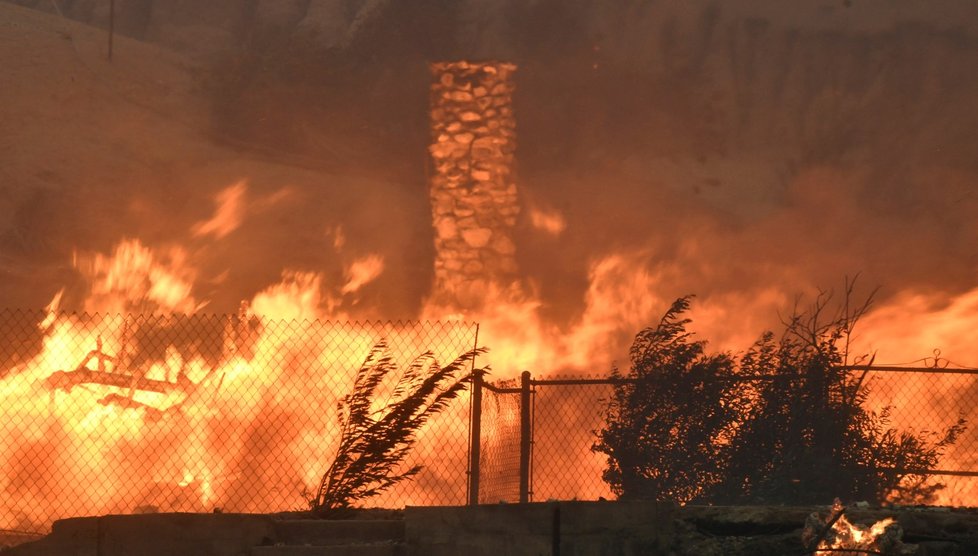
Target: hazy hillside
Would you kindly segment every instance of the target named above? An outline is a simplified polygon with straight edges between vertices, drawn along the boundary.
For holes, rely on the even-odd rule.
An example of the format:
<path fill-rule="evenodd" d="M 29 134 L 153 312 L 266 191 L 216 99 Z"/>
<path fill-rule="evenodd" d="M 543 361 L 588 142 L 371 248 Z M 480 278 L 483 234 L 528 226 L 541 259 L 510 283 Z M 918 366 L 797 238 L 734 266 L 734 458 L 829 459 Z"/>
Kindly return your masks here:
<path fill-rule="evenodd" d="M 149 44 L 117 38 L 114 62 L 105 60 L 105 35 L 101 31 L 50 15 L 0 2 L 0 149 L 0 307 L 42 308 L 60 287 L 69 286 L 68 304 L 79 276 L 72 263 L 76 253 L 107 252 L 122 238 L 138 238 L 153 247 L 185 246 L 200 268 L 200 297 L 213 299 L 212 310 L 225 312 L 277 279 L 284 268 L 316 270 L 342 284 L 342 266 L 354 257 L 378 250 L 392 261 L 381 280 L 406 285 L 376 293 L 372 301 L 399 314 L 413 313 L 430 274 L 430 229 L 422 217 L 428 213 L 422 178 L 410 177 L 391 182 L 375 171 L 342 172 L 312 157 L 275 163 L 266 152 L 243 152 L 235 138 L 215 136 L 210 123 L 212 107 L 201 92 L 201 69 L 180 56 Z M 223 238 L 193 236 L 192 224 L 209 219 L 215 210 L 215 194 L 241 180 L 248 181 L 243 220 L 248 225 Z M 337 225 L 350 241 L 340 249 L 334 246 Z M 390 233 L 381 243 L 374 232 L 381 225 Z M 362 202 L 379 204 L 382 198 L 386 204 L 381 211 Z"/>
<path fill-rule="evenodd" d="M 96 247 L 123 233 L 168 240 L 210 211 L 210 195 L 238 178 L 250 178 L 258 196 L 286 187 L 305 198 L 256 220 L 207 258 L 211 275 L 242 264 L 244 281 L 214 290 L 226 302 L 285 265 L 337 269 L 322 228 L 341 224 L 351 229 L 350 249 L 381 252 L 390 257 L 383 281 L 370 294 L 373 303 L 399 315 L 415 306 L 428 287 L 430 254 L 425 187 L 428 61 L 458 57 L 505 58 L 518 63 L 519 172 L 526 205 L 559 211 L 569 225 L 558 239 L 524 224 L 518 255 L 549 310 L 566 316 L 580 310 L 590 262 L 599 256 L 620 251 L 655 275 L 662 295 L 749 296 L 771 287 L 790 294 L 858 272 L 893 293 L 907 287 L 954 293 L 975 286 L 978 159 L 978 5 L 970 1 L 849 0 L 808 2 L 489 0 L 399 2 L 380 0 L 223 1 L 192 3 L 158 0 L 119 1 L 119 32 L 182 52 L 181 59 L 134 40 L 117 44 L 119 62 L 108 66 L 98 55 L 105 35 L 78 26 L 67 41 L 59 18 L 0 4 L 5 18 L 32 29 L 4 25 L 4 67 L 17 67 L 16 87 L 0 87 L 4 108 L 3 142 L 18 149 L 2 179 L 21 185 L 5 196 L 5 266 L 21 287 L 3 295 L 36 305 L 34 282 L 16 269 L 40 267 L 52 281 L 72 242 Z M 104 27 L 104 2 L 60 2 L 66 16 Z M 70 209 L 78 202 L 103 197 L 82 215 Z M 139 210 L 166 211 L 173 218 L 146 218 Z M 16 1 L 49 11 L 46 1 Z"/>

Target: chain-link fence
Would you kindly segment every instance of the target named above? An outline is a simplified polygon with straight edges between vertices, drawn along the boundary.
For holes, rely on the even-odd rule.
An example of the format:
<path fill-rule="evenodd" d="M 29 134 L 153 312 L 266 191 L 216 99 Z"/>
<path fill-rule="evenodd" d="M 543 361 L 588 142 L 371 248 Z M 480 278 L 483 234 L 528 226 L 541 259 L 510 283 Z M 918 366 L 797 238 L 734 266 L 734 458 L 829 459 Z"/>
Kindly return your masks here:
<path fill-rule="evenodd" d="M 871 408 L 891 407 L 891 425 L 896 429 L 930 434 L 935 438 L 960 418 L 965 420 L 965 430 L 947 450 L 939 463 L 930 473 L 936 481 L 946 486 L 937 496 L 940 504 L 955 506 L 978 506 L 978 369 L 933 368 L 865 367 L 851 370 L 862 378 L 868 392 L 867 405 Z"/>
<path fill-rule="evenodd" d="M 241 316 L 52 315 L 39 311 L 0 311 L 0 530 L 44 531 L 54 519 L 79 515 L 149 511 L 279 511 L 305 508 L 335 452 L 338 436 L 337 401 L 351 392 L 353 377 L 373 349 L 381 349 L 402 369 L 426 351 L 441 365 L 476 347 L 477 326 L 465 323 L 273 321 Z M 382 507 L 607 498 L 612 496 L 602 476 L 607 461 L 590 449 L 602 425 L 615 379 L 581 377 L 534 379 L 526 372 L 520 379 L 490 384 L 477 380 L 474 392 L 455 401 L 420 431 L 409 462 L 424 465 L 420 475 L 365 503 Z M 854 369 L 868 390 L 870 410 L 891 406 L 891 425 L 899 430 L 938 433 L 962 417 L 969 425 L 931 473 L 947 486 L 939 501 L 944 504 L 971 505 L 978 503 L 978 370 L 874 367 Z M 387 402 L 392 391 L 381 387 L 377 407 Z"/>
<path fill-rule="evenodd" d="M 591 500 L 614 498 L 609 488 L 602 478 L 605 462 L 604 456 L 590 451 L 595 439 L 594 432 L 602 427 L 615 380 L 607 378 L 568 377 L 564 378 L 532 379 L 529 373 L 523 373 L 521 379 L 477 385 L 476 399 L 481 398 L 481 403 L 474 403 L 474 410 L 482 409 L 481 418 L 473 421 L 473 435 L 480 431 L 481 458 L 471 465 L 476 478 L 469 488 L 478 490 L 478 503 L 520 502 L 556 500 Z"/>
<path fill-rule="evenodd" d="M 468 323 L 271 321 L 237 316 L 49 315 L 43 312 L 0 311 L 0 530 L 44 531 L 54 519 L 80 515 L 150 511 L 204 511 L 262 512 L 304 509 L 333 458 L 338 438 L 337 401 L 351 391 L 355 373 L 378 344 L 401 369 L 427 351 L 443 366 L 476 346 L 477 326 Z M 434 418 L 419 432 L 410 462 L 424 465 L 420 475 L 365 503 L 387 507 L 465 503 L 469 416 L 467 394 Z M 392 393 L 382 385 L 378 405 Z"/>
<path fill-rule="evenodd" d="M 526 372 L 521 381 L 484 386 L 485 396 L 481 421 L 482 443 L 479 474 L 479 499 L 481 503 L 612 498 L 612 494 L 602 475 L 607 465 L 605 456 L 590 450 L 596 439 L 595 432 L 604 426 L 608 404 L 616 380 L 611 378 L 576 377 L 532 378 Z M 890 407 L 890 426 L 898 430 L 922 434 L 936 440 L 962 417 L 966 422 L 964 433 L 946 450 L 937 467 L 925 471 L 945 487 L 938 495 L 936 503 L 944 505 L 978 506 L 978 370 L 937 368 L 861 367 L 851 369 L 868 394 L 865 408 L 876 411 Z M 521 429 L 520 418 L 528 419 L 528 429 Z M 520 453 L 529 455 L 529 462 L 520 462 Z M 529 400 L 528 412 L 522 411 L 523 400 Z M 502 414 L 497 407 L 508 408 Z"/>
<path fill-rule="evenodd" d="M 613 393 L 613 386 L 605 380 L 591 377 L 555 377 L 551 379 L 535 380 L 532 413 L 533 432 L 530 489 L 530 500 L 614 499 L 607 483 L 601 477 L 607 464 L 604 454 L 592 452 L 591 447 L 595 441 L 595 432 L 604 426 L 608 401 Z"/>

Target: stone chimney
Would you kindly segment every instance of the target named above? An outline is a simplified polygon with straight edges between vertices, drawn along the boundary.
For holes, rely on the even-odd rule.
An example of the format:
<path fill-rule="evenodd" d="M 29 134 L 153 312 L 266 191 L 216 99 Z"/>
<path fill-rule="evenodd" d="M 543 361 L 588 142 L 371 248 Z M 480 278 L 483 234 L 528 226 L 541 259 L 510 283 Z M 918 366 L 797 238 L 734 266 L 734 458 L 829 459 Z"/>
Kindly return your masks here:
<path fill-rule="evenodd" d="M 432 64 L 433 82 L 431 90 L 432 171 L 430 177 L 430 189 L 436 248 L 433 301 L 465 310 L 480 307 L 490 282 L 506 288 L 518 279 L 512 233 L 520 209 L 513 170 L 516 141 L 512 102 L 514 65 L 509 63 L 457 61 Z"/>

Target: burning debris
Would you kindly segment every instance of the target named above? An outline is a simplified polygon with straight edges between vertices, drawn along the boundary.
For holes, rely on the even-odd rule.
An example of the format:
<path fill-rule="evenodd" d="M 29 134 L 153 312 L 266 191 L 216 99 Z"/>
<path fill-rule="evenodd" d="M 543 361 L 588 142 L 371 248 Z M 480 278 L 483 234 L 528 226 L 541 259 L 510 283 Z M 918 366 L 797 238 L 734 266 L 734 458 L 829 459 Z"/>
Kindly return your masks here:
<path fill-rule="evenodd" d="M 150 420 L 159 420 L 164 412 L 176 409 L 194 393 L 199 385 L 210 376 L 209 372 L 199 383 L 188 378 L 186 364 L 182 364 L 174 380 L 160 380 L 146 377 L 144 372 L 133 372 L 121 370 L 118 364 L 118 358 L 103 351 L 102 339 L 98 336 L 96 349 L 89 352 L 73 370 L 68 371 L 60 370 L 53 373 L 44 380 L 44 384 L 52 393 L 52 402 L 54 398 L 54 391 L 61 390 L 70 393 L 74 387 L 89 385 L 96 385 L 112 387 L 127 390 L 125 395 L 114 392 L 109 393 L 97 400 L 98 405 L 113 406 L 125 409 L 143 410 Z M 137 392 L 145 392 L 168 395 L 176 393 L 182 394 L 182 400 L 165 408 L 160 408 L 148 403 L 136 400 L 135 396 Z M 89 367 L 92 361 L 98 362 L 95 370 Z"/>
<path fill-rule="evenodd" d="M 828 513 L 824 518 L 817 512 L 813 512 L 806 521 L 802 537 L 803 542 L 815 556 L 831 554 L 902 556 L 918 554 L 918 546 L 908 545 L 902 542 L 903 528 L 892 517 L 878 521 L 867 527 L 850 523 L 844 514 L 846 509 L 837 498 Z"/>
<path fill-rule="evenodd" d="M 440 361 L 449 361 L 474 346 L 474 326 L 466 323 L 362 322 L 334 321 L 319 274 L 284 273 L 282 282 L 260 292 L 236 314 L 208 315 L 195 311 L 201 305 L 184 294 L 191 289 L 187 280 L 196 273 L 179 258 L 163 259 L 137 241 L 124 242 L 113 256 L 95 257 L 81 271 L 92 279 L 83 314 L 60 311 L 60 294 L 45 312 L 7 312 L 0 320 L 8 342 L 33 346 L 0 375 L 0 421 L 9 442 L 0 455 L 0 529 L 44 530 L 56 516 L 131 512 L 150 507 L 160 511 L 205 512 L 217 506 L 231 511 L 260 512 L 305 506 L 340 436 L 330 408 L 348 388 L 347 379 L 380 338 L 390 342 L 389 358 L 400 365 L 427 351 Z M 459 482 L 465 469 L 447 465 L 427 467 L 456 454 L 445 447 L 425 444 L 406 463 L 427 466 L 416 482 L 390 494 L 401 504 L 437 499 L 448 503 L 463 495 L 446 486 Z M 352 268 L 336 292 L 348 297 L 382 271 L 382 260 L 375 258 Z M 464 430 L 437 433 L 458 436 L 451 444 L 465 449 Z M 185 307 L 192 314 L 173 314 Z"/>
<path fill-rule="evenodd" d="M 43 341 L 43 353 L 0 381 L 0 418 L 23 426 L 24 443 L 0 460 L 9 481 L 4 494 L 31 500 L 85 499 L 94 512 L 129 508 L 131 500 L 118 486 L 135 480 L 206 484 L 192 509 L 230 498 L 229 507 L 246 510 L 295 505 L 294 493 L 317 480 L 315 465 L 331 442 L 320 410 L 334 402 L 329 391 L 324 369 L 352 368 L 349 361 L 336 362 L 336 352 L 370 334 L 359 328 L 333 342 L 303 328 L 260 331 L 249 345 L 203 363 L 193 349 L 178 354 L 176 366 L 166 364 L 162 355 L 134 366 L 124 355 L 128 342 L 111 334 L 91 352 L 92 334 L 64 318 Z M 433 65 L 431 201 L 436 250 L 433 300 L 461 311 L 492 305 L 494 314 L 467 314 L 484 324 L 484 338 L 528 361 L 518 367 L 596 367 L 608 360 L 620 332 L 631 333 L 664 303 L 658 296 L 685 282 L 717 283 L 740 274 L 740 263 L 732 264 L 738 243 L 713 242 L 674 223 L 689 221 L 711 233 L 713 220 L 702 217 L 707 225 L 670 202 L 642 217 L 655 225 L 637 231 L 663 234 L 663 245 L 630 253 L 593 252 L 584 315 L 570 327 L 550 327 L 540 319 L 539 299 L 493 304 L 492 289 L 518 280 L 513 232 L 520 209 L 512 167 L 516 140 L 512 106 L 514 66 L 504 63 L 453 62 Z M 115 314 L 149 313 L 158 310 L 194 313 L 204 305 L 193 298 L 204 294 L 193 285 L 198 274 L 184 264 L 195 251 L 177 248 L 163 258 L 132 239 L 114 256 L 90 260 L 97 282 L 83 308 Z M 320 274 L 290 271 L 284 283 L 263 292 L 253 305 L 261 314 L 276 313 L 277 318 L 312 319 L 335 316 L 338 303 L 323 294 Z M 715 328 L 751 330 L 753 322 L 732 326 L 734 310 L 759 306 L 757 292 L 775 291 L 767 305 L 776 305 L 784 294 L 776 286 L 793 283 L 813 267 L 798 266 L 725 300 L 725 288 L 714 289 Z M 195 240 L 226 241 L 250 213 L 244 181 L 220 193 L 215 216 L 189 228 Z M 798 259 L 793 241 L 767 243 L 767 237 L 786 238 L 808 230 L 787 225 L 801 215 L 786 210 L 741 234 L 724 234 L 758 252 L 781 251 L 788 262 Z M 829 170 L 806 181 L 783 183 L 804 208 L 835 207 L 834 189 L 821 183 L 841 181 Z M 76 473 L 66 483 L 94 475 L 90 469 L 119 469 L 105 454 L 136 452 L 143 460 L 93 485 L 91 499 L 52 480 Z M 946 310 L 910 305 L 915 315 L 929 310 L 936 324 L 957 321 L 956 329 L 971 331 L 978 289 L 969 291 Z M 371 255 L 352 263 L 334 297 L 351 296 L 383 272 L 383 258 Z M 227 378 L 212 404 L 184 404 L 213 372 Z M 567 225 L 561 215 L 528 211 L 533 227 L 558 237 Z M 185 421 L 164 422 L 165 439 L 143 423 L 182 403 L 189 410 Z M 778 275 L 778 256 L 743 259 L 746 275 Z M 669 108 L 658 95 L 646 99 L 639 84 L 622 91 L 665 114 Z M 854 542 L 865 535 L 833 533 L 827 521 L 812 540 Z M 879 320 L 877 338 L 893 337 L 893 322 L 924 337 L 893 314 Z M 26 385 L 40 382 L 58 403 L 36 403 Z M 0 523 L 21 521 L 22 508 L 0 508 Z M 844 234 L 863 228 L 842 226 L 826 245 L 852 238 Z M 647 120 L 623 106 L 618 111 L 650 128 Z M 662 174 L 660 167 L 640 165 L 634 173 Z M 874 97 L 858 97 L 853 106 L 879 104 Z M 165 460 L 155 460 L 160 444 L 172 449 Z M 667 85 L 668 94 L 687 102 L 682 90 Z M 272 453 L 282 459 L 272 462 L 257 461 L 257 455 Z M 835 73 L 828 71 L 829 92 L 836 98 Z M 683 213 L 683 221 L 656 217 L 670 212 Z M 93 440 L 92 429 L 108 430 L 107 437 Z M 882 526 L 879 539 L 894 532 L 892 523 Z M 33 423 L 50 423 L 49 432 L 38 433 Z M 819 209 L 816 230 L 824 229 L 825 213 Z M 701 110 L 698 101 L 688 103 L 713 119 L 715 110 Z M 344 242 L 338 230 L 332 242 L 337 251 Z M 881 252 L 880 244 L 851 242 Z M 625 143 L 634 140 L 625 128 L 619 134 Z M 76 350 L 54 349 L 69 341 Z M 722 102 L 709 102 L 723 114 Z M 701 140 L 687 141 L 702 151 Z M 272 475 L 284 468 L 287 479 Z M 799 152 L 825 151 L 804 146 Z M 930 387 L 915 388 L 930 397 Z M 78 447 L 93 447 L 80 457 Z M 663 232 L 672 226 L 680 236 Z M 845 520 L 839 513 L 832 527 Z"/>
<path fill-rule="evenodd" d="M 707 506 L 689 505 L 678 508 L 674 554 L 678 556 L 830 556 L 837 554 L 852 556 L 972 556 L 978 553 L 978 514 L 975 510 L 925 507 L 893 507 L 882 509 L 855 504 L 845 508 L 821 506 L 815 513 L 812 506 Z"/>

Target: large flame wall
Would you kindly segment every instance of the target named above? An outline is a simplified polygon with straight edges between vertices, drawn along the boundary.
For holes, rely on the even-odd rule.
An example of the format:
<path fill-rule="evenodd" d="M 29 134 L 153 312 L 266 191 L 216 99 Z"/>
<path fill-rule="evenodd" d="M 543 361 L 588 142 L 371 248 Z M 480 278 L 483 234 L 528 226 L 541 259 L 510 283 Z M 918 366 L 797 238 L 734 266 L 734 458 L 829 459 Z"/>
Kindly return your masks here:
<path fill-rule="evenodd" d="M 511 104 L 514 87 L 511 79 L 516 68 L 513 64 L 496 62 L 474 63 L 459 61 L 432 64 L 431 117 L 433 173 L 429 179 L 436 247 L 434 297 L 437 302 L 468 308 L 480 305 L 490 283 L 505 284 L 516 281 L 517 269 L 512 232 L 520 209 L 513 174 L 514 155 L 516 146 L 515 121 Z"/>
<path fill-rule="evenodd" d="M 402 370 L 436 361 L 444 365 L 473 346 L 475 327 L 467 323 L 381 322 L 359 323 L 205 315 L 179 316 L 62 314 L 0 310 L 0 530 L 45 531 L 55 519 L 84 515 L 154 511 L 206 511 L 267 512 L 304 508 L 334 456 L 339 433 L 336 403 L 352 390 L 354 373 L 376 348 Z M 414 479 L 363 504 L 392 507 L 427 504 L 461 504 L 466 497 L 467 405 L 465 395 L 420 430 L 407 463 L 425 466 Z M 383 383 L 377 391 L 378 404 L 397 398 L 392 383 Z"/>

